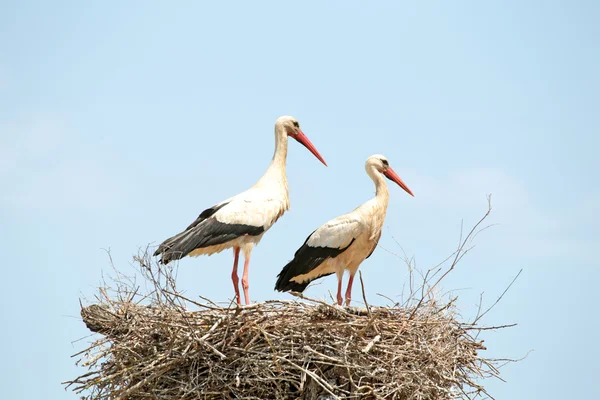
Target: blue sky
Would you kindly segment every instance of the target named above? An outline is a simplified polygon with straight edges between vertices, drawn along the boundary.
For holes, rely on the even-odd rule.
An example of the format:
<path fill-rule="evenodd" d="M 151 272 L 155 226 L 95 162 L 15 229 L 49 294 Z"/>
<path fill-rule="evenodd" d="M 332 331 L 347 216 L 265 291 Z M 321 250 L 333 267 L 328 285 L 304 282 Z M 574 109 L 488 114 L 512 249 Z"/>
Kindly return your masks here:
<path fill-rule="evenodd" d="M 499 305 L 485 319 L 485 324 L 519 323 L 517 328 L 484 335 L 490 356 L 519 358 L 534 349 L 527 359 L 502 370 L 507 383 L 487 381 L 487 387 L 498 399 L 589 398 L 600 352 L 597 343 L 598 262 L 595 251 L 600 243 L 599 132 L 600 55 L 598 50 L 600 7 L 596 1 L 409 2 L 303 2 L 303 6 L 277 2 L 202 4 L 198 2 L 14 2 L 0 2 L 0 232 L 4 269 L 0 307 L 4 328 L 0 332 L 4 348 L 0 370 L 2 398 L 77 399 L 59 383 L 80 373 L 70 356 L 87 342 L 70 343 L 88 334 L 79 318 L 79 296 L 92 296 L 109 264 L 104 248 L 110 248 L 117 267 L 127 269 L 137 248 L 158 242 L 186 227 L 203 209 L 252 185 L 263 173 L 273 152 L 273 124 L 278 115 L 293 115 L 330 165 L 327 169 L 296 143 L 290 143 L 288 166 L 292 208 L 265 236 L 253 255 L 250 273 L 251 299 L 289 298 L 272 290 L 278 272 L 309 233 L 328 219 L 349 211 L 373 195 L 373 185 L 363 170 L 366 157 L 382 152 L 415 194 L 415 199 L 394 186 L 380 248 L 361 267 L 370 301 L 378 303 L 377 293 L 398 296 L 408 276 L 407 267 L 392 254 L 399 251 L 395 238 L 423 270 L 435 265 L 455 248 L 462 220 L 469 227 L 486 211 L 486 194 L 492 193 L 494 210 L 488 222 L 498 224 L 477 238 L 477 246 L 445 281 L 444 290 L 455 290 L 464 319 L 474 315 L 480 292 L 489 306 L 521 268 L 523 273 Z M 178 284 L 191 296 L 200 294 L 218 301 L 231 298 L 231 253 L 180 262 Z M 320 298 L 336 288 L 334 276 L 306 292 Z"/>

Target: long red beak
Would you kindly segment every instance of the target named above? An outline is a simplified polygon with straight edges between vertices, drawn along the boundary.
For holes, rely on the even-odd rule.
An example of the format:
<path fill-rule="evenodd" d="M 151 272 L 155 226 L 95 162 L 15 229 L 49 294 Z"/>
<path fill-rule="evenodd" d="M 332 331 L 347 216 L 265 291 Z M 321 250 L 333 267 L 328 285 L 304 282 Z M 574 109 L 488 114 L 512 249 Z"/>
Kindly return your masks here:
<path fill-rule="evenodd" d="M 300 129 L 297 134 L 292 136 L 296 140 L 303 145 L 318 159 L 326 166 L 328 165 L 325 161 L 314 146 L 306 136 Z"/>
<path fill-rule="evenodd" d="M 396 173 L 392 168 L 388 167 L 384 174 L 387 178 L 395 182 L 396 183 L 408 193 L 412 196 L 414 197 L 414 195 L 412 192 L 399 176 Z"/>

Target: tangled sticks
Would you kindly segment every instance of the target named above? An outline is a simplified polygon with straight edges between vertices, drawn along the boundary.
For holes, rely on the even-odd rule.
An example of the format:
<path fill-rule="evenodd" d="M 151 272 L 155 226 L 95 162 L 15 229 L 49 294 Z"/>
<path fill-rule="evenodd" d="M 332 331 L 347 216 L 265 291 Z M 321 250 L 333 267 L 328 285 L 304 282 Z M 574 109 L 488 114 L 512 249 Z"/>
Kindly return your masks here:
<path fill-rule="evenodd" d="M 92 369 L 90 373 L 73 381 L 76 391 L 90 390 L 89 399 L 119 398 L 136 399 L 150 398 L 171 399 L 224 398 L 315 398 L 324 393 L 342 397 L 417 399 L 437 399 L 454 398 L 468 387 L 477 392 L 484 389 L 473 382 L 474 377 L 497 373 L 492 364 L 478 356 L 478 351 L 486 349 L 468 333 L 474 327 L 465 327 L 455 321 L 450 310 L 425 302 L 413 319 L 407 319 L 412 311 L 396 307 L 381 307 L 359 310 L 345 309 L 322 303 L 291 301 L 287 302 L 269 301 L 241 309 L 214 307 L 195 312 L 176 307 L 144 306 L 131 303 L 116 303 L 90 306 L 82 309 L 82 316 L 88 327 L 104 336 L 82 355 Z"/>
<path fill-rule="evenodd" d="M 150 305 L 137 304 L 131 301 L 108 300 L 82 308 L 82 317 L 89 329 L 103 335 L 78 356 L 91 371 L 69 383 L 77 393 L 87 392 L 87 399 L 122 399 L 275 398 L 297 398 L 315 399 L 324 394 L 344 398 L 449 399 L 485 391 L 473 379 L 498 375 L 494 363 L 478 356 L 479 351 L 486 348 L 470 334 L 478 327 L 460 324 L 454 317 L 452 305 L 437 304 L 434 300 L 420 303 L 418 310 L 399 307 L 371 307 L 367 309 L 346 309 L 316 301 L 269 301 L 242 308 L 227 308 L 205 303 L 200 311 L 191 311 L 174 301 L 186 301 L 181 296 L 169 291 L 162 293 L 163 302 Z"/>

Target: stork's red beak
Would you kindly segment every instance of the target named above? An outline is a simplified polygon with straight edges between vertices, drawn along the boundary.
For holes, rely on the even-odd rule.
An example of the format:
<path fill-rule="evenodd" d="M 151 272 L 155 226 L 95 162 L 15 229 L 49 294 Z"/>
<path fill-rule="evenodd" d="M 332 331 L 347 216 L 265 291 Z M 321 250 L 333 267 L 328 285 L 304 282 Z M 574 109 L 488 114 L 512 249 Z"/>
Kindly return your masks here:
<path fill-rule="evenodd" d="M 392 168 L 388 167 L 384 174 L 387 178 L 395 182 L 396 183 L 408 193 L 412 196 L 414 197 L 414 195 L 412 192 L 399 176 L 395 173 Z"/>
<path fill-rule="evenodd" d="M 306 136 L 301 130 L 298 130 L 298 134 L 291 136 L 303 145 L 318 159 L 326 166 L 328 165 L 325 161 L 314 146 Z"/>

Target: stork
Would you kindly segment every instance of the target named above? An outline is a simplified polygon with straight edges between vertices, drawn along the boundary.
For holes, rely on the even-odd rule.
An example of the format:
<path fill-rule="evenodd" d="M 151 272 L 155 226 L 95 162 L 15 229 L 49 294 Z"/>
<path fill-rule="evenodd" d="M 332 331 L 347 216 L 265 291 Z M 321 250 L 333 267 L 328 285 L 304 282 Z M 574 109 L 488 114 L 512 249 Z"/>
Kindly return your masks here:
<path fill-rule="evenodd" d="M 289 208 L 290 204 L 286 174 L 286 164 L 288 137 L 295 139 L 303 145 L 319 160 L 327 166 L 325 161 L 300 128 L 299 122 L 291 116 L 282 116 L 275 122 L 275 151 L 268 169 L 259 181 L 249 189 L 233 197 L 227 199 L 201 212 L 198 218 L 182 232 L 162 242 L 154 254 L 161 257 L 159 261 L 164 264 L 189 256 L 211 255 L 233 247 L 234 260 L 231 278 L 233 283 L 237 304 L 241 304 L 239 288 L 238 265 L 240 249 L 245 258 L 242 282 L 246 306 L 250 303 L 248 291 L 249 287 L 248 275 L 250 256 L 254 246 L 258 244 L 264 234 Z"/>
<path fill-rule="evenodd" d="M 346 306 L 350 305 L 352 288 L 354 277 L 361 263 L 373 253 L 380 238 L 389 200 L 389 195 L 384 176 L 396 183 L 413 197 L 412 192 L 390 166 L 388 160 L 382 155 L 377 154 L 368 158 L 365 165 L 366 171 L 375 184 L 376 194 L 374 198 L 361 205 L 351 212 L 330 220 L 310 234 L 303 244 L 296 252 L 293 260 L 286 265 L 279 274 L 275 287 L 276 291 L 291 291 L 302 292 L 314 280 L 335 273 L 338 279 L 337 300 L 338 305 L 342 305 L 342 280 L 345 270 L 349 270 L 349 279 L 347 289 L 345 294 Z"/>

